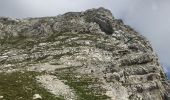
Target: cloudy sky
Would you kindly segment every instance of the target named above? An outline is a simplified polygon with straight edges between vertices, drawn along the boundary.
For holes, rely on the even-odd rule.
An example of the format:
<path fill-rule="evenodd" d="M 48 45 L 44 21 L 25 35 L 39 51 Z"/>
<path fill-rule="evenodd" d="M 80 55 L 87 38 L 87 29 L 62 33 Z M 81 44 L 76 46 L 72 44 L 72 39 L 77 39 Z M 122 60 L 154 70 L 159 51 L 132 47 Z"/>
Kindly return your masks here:
<path fill-rule="evenodd" d="M 124 22 L 132 27 L 141 34 L 148 38 L 152 44 L 160 59 L 161 64 L 163 64 L 166 71 L 170 73 L 170 60 L 169 62 L 170 56 L 170 7 L 170 0 L 0 0 L 0 16 L 5 16 L 18 18 L 33 17 L 51 16 L 55 16 L 59 14 L 62 14 L 69 11 L 82 11 L 91 8 L 95 8 L 103 6 L 104 7 L 110 9 L 115 17 L 118 18 L 123 19 Z"/>

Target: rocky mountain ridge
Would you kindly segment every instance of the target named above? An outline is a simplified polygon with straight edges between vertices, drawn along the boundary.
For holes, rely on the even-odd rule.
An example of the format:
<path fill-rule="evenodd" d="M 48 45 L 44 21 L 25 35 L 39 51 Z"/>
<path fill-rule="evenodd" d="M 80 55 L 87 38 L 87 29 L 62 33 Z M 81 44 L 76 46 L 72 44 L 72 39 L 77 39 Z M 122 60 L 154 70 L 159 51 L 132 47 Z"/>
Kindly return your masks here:
<path fill-rule="evenodd" d="M 82 12 L 71 12 L 54 17 L 34 18 L 22 19 L 0 18 L 0 73 L 2 77 L 0 84 L 0 96 L 2 95 L 5 100 L 31 100 L 34 94 L 40 94 L 44 100 L 169 100 L 170 96 L 170 86 L 165 74 L 158 61 L 158 56 L 154 53 L 149 41 L 135 31 L 127 25 L 124 24 L 121 20 L 115 19 L 110 11 L 104 8 L 99 8 L 97 9 L 92 9 Z M 13 84 L 23 89 L 18 90 L 13 87 Z M 16 91 L 15 95 L 10 91 Z M 7 88 L 2 88 L 9 84 Z"/>

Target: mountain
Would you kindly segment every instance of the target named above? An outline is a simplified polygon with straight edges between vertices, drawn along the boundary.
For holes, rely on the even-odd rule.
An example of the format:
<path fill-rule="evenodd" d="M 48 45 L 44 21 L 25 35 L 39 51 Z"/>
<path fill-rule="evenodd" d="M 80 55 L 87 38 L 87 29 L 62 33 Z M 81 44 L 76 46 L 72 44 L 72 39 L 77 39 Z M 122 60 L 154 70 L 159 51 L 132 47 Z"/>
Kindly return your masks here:
<path fill-rule="evenodd" d="M 163 63 L 160 64 L 163 66 L 165 72 L 168 79 L 170 79 L 170 71 L 169 64 Z"/>
<path fill-rule="evenodd" d="M 7 18 L 1 17 L 0 20 L 0 91 L 0 99 L 9 100 L 30 100 L 34 99 L 51 100 L 170 100 L 170 85 L 164 72 L 158 61 L 158 57 L 154 52 L 148 40 L 130 27 L 130 26 L 124 24 L 122 20 L 115 19 L 110 11 L 104 8 L 99 8 L 97 9 L 92 9 L 82 12 L 69 12 L 65 14 L 52 17 L 17 19 Z"/>
<path fill-rule="evenodd" d="M 170 78 L 170 72 L 166 73 L 169 80 Z"/>

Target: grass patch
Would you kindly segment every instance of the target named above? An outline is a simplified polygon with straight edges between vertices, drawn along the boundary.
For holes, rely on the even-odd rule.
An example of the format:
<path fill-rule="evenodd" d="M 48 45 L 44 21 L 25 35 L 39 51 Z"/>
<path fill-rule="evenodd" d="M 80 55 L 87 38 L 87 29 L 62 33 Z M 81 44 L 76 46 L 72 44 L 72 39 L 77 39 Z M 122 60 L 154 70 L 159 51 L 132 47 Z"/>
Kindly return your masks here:
<path fill-rule="evenodd" d="M 43 100 L 65 100 L 61 98 L 63 97 L 56 97 L 52 94 L 48 92 L 43 88 L 38 85 L 35 80 L 35 76 L 39 75 L 39 73 L 31 72 L 27 72 L 23 73 L 19 72 L 15 72 L 10 74 L 0 73 L 0 95 L 4 96 L 4 100 L 32 100 L 33 95 L 36 94 L 40 94 L 42 96 Z"/>
<path fill-rule="evenodd" d="M 105 100 L 109 98 L 110 97 L 106 97 L 108 96 L 102 94 L 101 92 L 105 90 L 99 90 L 101 89 L 95 90 L 94 90 L 88 87 L 91 85 L 98 84 L 99 84 L 99 82 L 97 78 L 93 78 L 88 76 L 89 75 L 81 75 L 81 78 L 77 78 L 76 76 L 80 74 L 75 75 L 77 74 L 73 73 L 69 70 L 65 70 L 64 72 L 62 71 L 56 72 L 56 74 L 55 74 L 58 78 L 62 80 L 66 80 L 66 82 L 65 83 L 75 90 L 77 97 L 78 95 L 78 100 Z"/>

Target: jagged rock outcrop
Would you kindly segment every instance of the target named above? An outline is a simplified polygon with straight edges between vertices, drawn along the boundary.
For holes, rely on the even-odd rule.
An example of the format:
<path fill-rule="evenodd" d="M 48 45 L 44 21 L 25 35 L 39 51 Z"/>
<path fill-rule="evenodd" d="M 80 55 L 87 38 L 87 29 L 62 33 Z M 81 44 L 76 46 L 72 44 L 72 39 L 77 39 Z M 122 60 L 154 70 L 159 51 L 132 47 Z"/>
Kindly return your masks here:
<path fill-rule="evenodd" d="M 83 12 L 70 12 L 63 15 L 59 15 L 55 17 L 34 18 L 22 19 L 0 18 L 0 72 L 10 74 L 18 72 L 33 72 L 37 73 L 35 78 L 41 84 L 45 84 L 44 87 L 48 91 L 54 94 L 61 94 L 55 96 L 61 96 L 67 100 L 75 99 L 76 100 L 169 100 L 170 96 L 169 91 L 170 86 L 164 73 L 162 68 L 159 63 L 157 55 L 154 53 L 150 43 L 146 39 L 120 20 L 114 18 L 109 10 L 102 8 L 92 9 Z M 60 91 L 59 86 L 51 84 L 52 83 L 58 83 L 69 85 L 62 88 L 64 89 L 70 87 L 73 93 L 68 93 L 74 95 L 74 98 L 70 98 L 62 93 L 55 93 L 52 90 Z M 52 81 L 44 83 L 43 76 L 53 77 L 45 80 Z M 63 90 L 63 93 L 67 94 L 68 90 Z M 55 75 L 57 79 L 53 79 Z M 47 87 L 46 83 L 50 83 Z M 59 79 L 59 82 L 55 81 Z"/>

